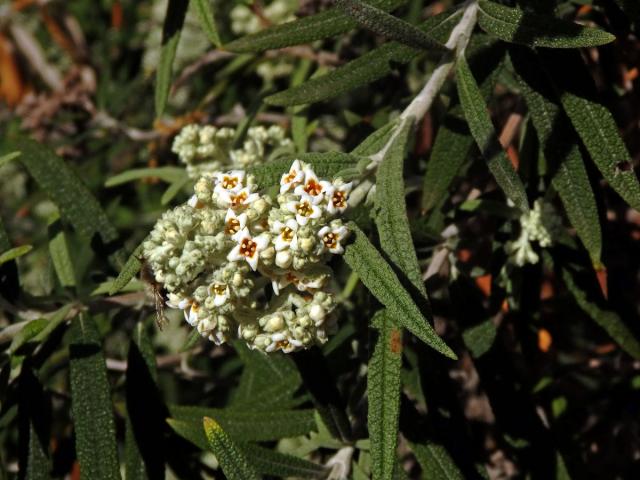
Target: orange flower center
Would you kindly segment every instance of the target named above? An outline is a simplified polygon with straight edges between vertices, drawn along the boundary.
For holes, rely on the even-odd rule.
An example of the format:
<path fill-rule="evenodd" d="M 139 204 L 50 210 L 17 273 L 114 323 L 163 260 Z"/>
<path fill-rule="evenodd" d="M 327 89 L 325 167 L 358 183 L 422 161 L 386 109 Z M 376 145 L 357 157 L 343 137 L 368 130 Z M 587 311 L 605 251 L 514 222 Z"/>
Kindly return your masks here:
<path fill-rule="evenodd" d="M 292 171 L 283 179 L 284 183 L 290 183 L 295 179 L 298 174 L 298 172 L 296 171 Z"/>
<path fill-rule="evenodd" d="M 296 209 L 297 213 L 301 215 L 306 217 L 310 216 L 313 212 L 313 210 L 311 204 L 307 201 L 305 201 L 298 204 Z"/>
<path fill-rule="evenodd" d="M 232 218 L 227 221 L 225 228 L 225 233 L 228 235 L 232 235 L 238 232 L 240 227 L 240 222 L 236 218 Z"/>
<path fill-rule="evenodd" d="M 340 191 L 335 191 L 332 197 L 332 202 L 335 207 L 340 208 L 344 208 L 346 205 L 346 195 L 344 192 Z"/>
<path fill-rule="evenodd" d="M 246 201 L 248 194 L 245 191 L 241 192 L 237 195 L 231 197 L 231 203 L 233 208 L 236 208 L 240 206 Z"/>
<path fill-rule="evenodd" d="M 224 176 L 223 179 L 222 183 L 222 187 L 225 189 L 232 189 L 236 187 L 238 183 L 239 179 L 235 177 Z"/>
<path fill-rule="evenodd" d="M 249 238 L 242 239 L 240 246 L 240 255 L 251 258 L 254 256 L 257 250 L 257 244 Z"/>
<path fill-rule="evenodd" d="M 314 180 L 309 180 L 305 186 L 304 191 L 308 194 L 312 196 L 316 196 L 320 194 L 322 191 L 322 187 L 319 183 Z"/>
<path fill-rule="evenodd" d="M 215 284 L 212 289 L 215 294 L 218 295 L 225 295 L 226 291 L 226 285 L 220 284 Z"/>
<path fill-rule="evenodd" d="M 323 236 L 323 241 L 326 247 L 332 249 L 330 248 L 335 248 L 337 244 L 337 237 L 334 233 L 330 232 Z"/>
<path fill-rule="evenodd" d="M 282 239 L 288 242 L 292 241 L 294 235 L 294 231 L 290 228 L 288 227 L 284 227 L 281 231 L 281 233 Z"/>

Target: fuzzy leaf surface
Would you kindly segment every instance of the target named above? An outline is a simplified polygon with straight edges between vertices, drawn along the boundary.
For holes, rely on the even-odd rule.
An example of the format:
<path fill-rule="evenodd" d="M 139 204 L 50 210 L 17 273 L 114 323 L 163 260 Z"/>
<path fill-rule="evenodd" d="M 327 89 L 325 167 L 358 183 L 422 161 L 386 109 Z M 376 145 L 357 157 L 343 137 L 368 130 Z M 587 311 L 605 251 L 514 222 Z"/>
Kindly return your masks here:
<path fill-rule="evenodd" d="M 533 47 L 562 48 L 570 48 L 593 47 L 606 44 L 615 40 L 615 36 L 600 29 L 586 27 L 550 16 L 526 12 L 486 0 L 480 0 L 478 23 L 483 30 L 507 42 L 521 44 Z"/>
<path fill-rule="evenodd" d="M 260 480 L 260 476 L 248 459 L 240 450 L 236 444 L 216 421 L 211 418 L 205 417 L 203 420 L 204 430 L 211 451 L 215 454 L 226 477 L 230 480 Z"/>

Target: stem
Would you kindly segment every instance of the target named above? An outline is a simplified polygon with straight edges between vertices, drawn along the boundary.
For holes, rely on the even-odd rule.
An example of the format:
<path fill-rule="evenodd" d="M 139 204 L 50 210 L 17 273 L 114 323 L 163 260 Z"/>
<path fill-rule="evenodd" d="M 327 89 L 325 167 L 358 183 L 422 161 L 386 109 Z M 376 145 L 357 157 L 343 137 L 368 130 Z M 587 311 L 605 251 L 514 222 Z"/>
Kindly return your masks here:
<path fill-rule="evenodd" d="M 478 7 L 477 0 L 473 0 L 465 4 L 463 15 L 460 21 L 452 31 L 445 46 L 454 51 L 445 53 L 438 65 L 423 88 L 406 109 L 401 114 L 399 123 L 390 139 L 380 151 L 370 157 L 372 161 L 369 168 L 374 170 L 380 162 L 408 119 L 412 117 L 417 120 L 421 119 L 431 107 L 436 97 L 454 66 L 457 58 L 463 55 L 477 21 L 477 15 Z"/>

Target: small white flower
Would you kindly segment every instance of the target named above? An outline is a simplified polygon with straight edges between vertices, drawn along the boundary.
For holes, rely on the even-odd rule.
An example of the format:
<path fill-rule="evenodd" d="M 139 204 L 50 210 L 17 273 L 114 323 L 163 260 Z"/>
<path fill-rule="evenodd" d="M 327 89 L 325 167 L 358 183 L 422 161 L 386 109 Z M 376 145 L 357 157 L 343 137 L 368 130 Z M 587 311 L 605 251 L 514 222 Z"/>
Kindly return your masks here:
<path fill-rule="evenodd" d="M 322 207 L 313 203 L 313 199 L 307 195 L 303 195 L 299 200 L 289 202 L 284 206 L 287 210 L 295 214 L 297 223 L 304 226 L 312 219 L 320 218 L 322 214 Z"/>
<path fill-rule="evenodd" d="M 191 196 L 187 203 L 188 203 L 188 205 L 194 208 L 201 208 L 202 205 L 201 204 L 198 199 L 197 194 L 196 196 L 195 194 Z"/>
<path fill-rule="evenodd" d="M 267 234 L 261 234 L 253 238 L 246 228 L 233 235 L 233 239 L 238 243 L 227 256 L 228 261 L 237 261 L 246 260 L 254 272 L 257 268 L 259 253 L 269 245 L 270 241 L 270 236 Z"/>
<path fill-rule="evenodd" d="M 302 184 L 295 187 L 294 192 L 297 195 L 301 196 L 306 196 L 311 199 L 314 204 L 320 203 L 326 194 L 328 195 L 334 189 L 330 182 L 324 181 L 320 181 L 314 171 L 306 164 L 303 168 L 304 180 Z"/>
<path fill-rule="evenodd" d="M 192 302 L 189 308 L 184 310 L 185 320 L 192 326 L 196 326 L 198 323 L 198 314 L 200 307 L 197 302 Z M 187 312 L 188 309 L 188 314 Z"/>
<path fill-rule="evenodd" d="M 289 285 L 297 282 L 298 278 L 294 273 L 288 272 L 289 273 L 272 277 L 272 287 L 276 295 L 279 295 L 281 290 L 285 288 Z"/>
<path fill-rule="evenodd" d="M 247 223 L 247 217 L 246 213 L 242 213 L 238 215 L 231 209 L 229 209 L 226 214 L 225 219 L 225 226 L 224 230 L 225 234 L 232 236 L 245 228 Z"/>
<path fill-rule="evenodd" d="M 328 203 L 326 208 L 329 213 L 333 215 L 339 212 L 340 213 L 344 212 L 347 208 L 347 203 L 349 195 L 353 186 L 352 182 L 347 183 L 338 185 L 334 184 L 331 193 L 327 195 Z"/>
<path fill-rule="evenodd" d="M 317 234 L 321 241 L 319 244 L 319 253 L 323 253 L 327 250 L 333 254 L 341 254 L 344 252 L 344 248 L 340 242 L 345 239 L 349 232 L 347 228 L 343 225 L 336 228 L 328 226 L 325 226 L 320 229 Z"/>
<path fill-rule="evenodd" d="M 244 208 L 248 206 L 259 198 L 258 193 L 253 193 L 247 188 L 243 188 L 237 192 L 233 192 L 225 190 L 218 191 L 218 200 L 221 205 L 226 208 L 230 208 L 237 210 Z"/>
<path fill-rule="evenodd" d="M 295 160 L 291 166 L 289 172 L 282 175 L 280 183 L 280 194 L 282 194 L 297 186 L 304 181 L 304 174 L 302 170 L 301 164 L 299 160 Z"/>
<path fill-rule="evenodd" d="M 224 173 L 217 172 L 215 176 L 217 183 L 215 188 L 216 194 L 223 190 L 230 192 L 237 192 L 241 190 L 244 185 L 245 173 L 243 170 L 235 170 Z"/>
<path fill-rule="evenodd" d="M 229 300 L 230 296 L 230 290 L 227 284 L 222 284 L 214 283 L 209 286 L 208 290 L 210 295 L 214 297 L 214 306 L 219 307 L 225 304 Z"/>
<path fill-rule="evenodd" d="M 280 221 L 275 221 L 272 230 L 275 235 L 277 235 L 274 242 L 275 249 L 279 252 L 292 247 L 294 248 L 297 243 L 297 238 L 296 234 L 299 225 L 295 220 L 291 218 L 284 223 Z"/>

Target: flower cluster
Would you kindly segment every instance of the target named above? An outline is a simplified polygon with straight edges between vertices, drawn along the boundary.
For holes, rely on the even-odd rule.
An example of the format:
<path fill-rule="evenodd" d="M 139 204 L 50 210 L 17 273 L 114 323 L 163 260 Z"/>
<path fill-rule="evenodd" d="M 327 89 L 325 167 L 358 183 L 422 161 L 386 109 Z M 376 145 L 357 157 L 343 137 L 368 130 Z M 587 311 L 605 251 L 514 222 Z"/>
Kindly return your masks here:
<path fill-rule="evenodd" d="M 539 257 L 532 247 L 531 243 L 535 241 L 544 249 L 552 245 L 552 234 L 560 220 L 559 219 L 549 204 L 544 203 L 540 200 L 534 201 L 534 208 L 520 217 L 520 235 L 516 241 L 507 243 L 506 249 L 512 260 L 516 265 L 521 266 L 528 264 L 535 264 L 539 261 Z"/>
<path fill-rule="evenodd" d="M 331 313 L 335 306 L 335 296 L 328 291 L 331 269 L 325 264 L 331 255 L 342 253 L 344 241 L 349 232 L 339 216 L 346 208 L 352 185 L 338 179 L 332 182 L 318 178 L 310 166 L 296 159 L 282 178 L 276 200 L 257 191 L 254 178 L 243 170 L 217 172 L 201 177 L 194 187 L 195 193 L 187 203 L 165 213 L 157 223 L 143 247 L 143 254 L 153 269 L 156 281 L 163 284 L 168 294 L 168 306 L 183 310 L 186 321 L 206 337 L 218 344 L 236 337 L 245 340 L 251 348 L 269 352 L 277 350 L 288 352 L 325 342 L 336 324 Z"/>
<path fill-rule="evenodd" d="M 186 164 L 188 174 L 192 179 L 196 180 L 204 175 L 212 174 L 224 169 L 244 169 L 251 165 L 263 162 L 273 156 L 283 153 L 291 153 L 293 149 L 293 144 L 290 139 L 286 138 L 284 130 L 278 126 L 271 126 L 267 128 L 262 126 L 252 127 L 248 130 L 242 148 L 234 149 L 233 144 L 236 134 L 236 130 L 231 128 L 221 128 L 192 124 L 184 127 L 174 140 L 172 151 L 177 154 L 182 162 Z"/>

